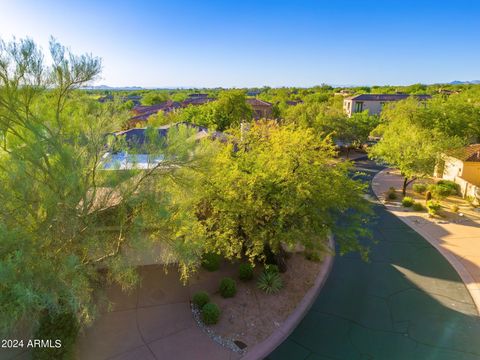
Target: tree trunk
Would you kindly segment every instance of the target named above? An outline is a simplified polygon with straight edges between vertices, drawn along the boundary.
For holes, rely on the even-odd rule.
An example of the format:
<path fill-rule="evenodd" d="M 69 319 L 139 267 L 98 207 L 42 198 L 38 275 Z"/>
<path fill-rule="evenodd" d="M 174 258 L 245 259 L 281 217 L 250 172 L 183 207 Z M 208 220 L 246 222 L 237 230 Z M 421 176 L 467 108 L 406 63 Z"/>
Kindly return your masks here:
<path fill-rule="evenodd" d="M 402 188 L 402 193 L 404 197 L 406 194 L 406 189 L 409 182 L 408 181 L 408 177 L 404 177 L 403 187 Z"/>

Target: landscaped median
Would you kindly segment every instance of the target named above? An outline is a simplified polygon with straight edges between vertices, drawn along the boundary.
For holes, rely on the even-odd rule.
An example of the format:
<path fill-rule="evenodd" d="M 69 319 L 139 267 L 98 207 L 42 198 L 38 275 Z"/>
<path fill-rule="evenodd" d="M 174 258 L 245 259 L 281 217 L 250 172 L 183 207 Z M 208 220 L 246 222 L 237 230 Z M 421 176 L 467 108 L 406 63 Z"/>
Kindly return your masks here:
<path fill-rule="evenodd" d="M 321 259 L 315 257 L 314 261 L 303 252 L 290 254 L 288 258 L 288 271 L 280 274 L 277 266 L 263 266 L 259 264 L 253 268 L 245 265 L 248 263 L 238 264 L 225 263 L 219 267 L 206 265 L 210 271 L 202 269 L 190 285 L 192 301 L 192 314 L 200 329 L 208 335 L 213 341 L 246 359 L 263 359 L 286 339 L 302 319 L 316 298 L 328 276 L 333 262 L 333 240 L 330 240 L 328 250 Z"/>
<path fill-rule="evenodd" d="M 393 169 L 383 169 L 372 179 L 372 188 L 374 193 L 387 209 L 423 237 L 445 257 L 457 272 L 466 286 L 476 306 L 478 314 L 480 311 L 480 221 L 472 212 L 470 216 L 461 212 L 455 203 L 455 199 L 449 202 L 426 201 L 426 205 L 429 210 L 433 203 L 435 206 L 434 211 L 424 211 L 424 208 L 409 206 L 410 196 L 402 198 L 398 190 L 402 187 L 403 177 Z M 421 204 L 425 201 L 419 201 L 412 198 L 413 204 Z M 463 205 L 460 210 L 467 208 Z M 413 192 L 409 191 L 407 195 Z"/>

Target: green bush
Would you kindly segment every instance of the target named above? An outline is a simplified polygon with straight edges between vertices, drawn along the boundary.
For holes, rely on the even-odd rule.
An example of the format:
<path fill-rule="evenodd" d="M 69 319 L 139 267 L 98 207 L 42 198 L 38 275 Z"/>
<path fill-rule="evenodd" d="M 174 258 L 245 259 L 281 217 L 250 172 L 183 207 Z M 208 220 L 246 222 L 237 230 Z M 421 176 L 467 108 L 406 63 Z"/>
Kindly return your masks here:
<path fill-rule="evenodd" d="M 442 186 L 442 187 L 450 189 L 450 191 L 451 195 L 455 195 L 458 194 L 459 190 L 459 185 L 453 181 L 447 180 L 441 180 L 437 182 L 437 186 Z"/>
<path fill-rule="evenodd" d="M 323 259 L 322 258 L 320 251 L 310 250 L 306 251 L 305 251 L 304 255 L 307 260 L 315 262 L 319 262 Z"/>
<path fill-rule="evenodd" d="M 440 180 L 437 184 L 433 184 L 429 186 L 429 189 L 432 194 L 434 198 L 440 199 L 453 195 L 457 195 L 458 193 L 458 185 L 453 182 L 445 180 Z"/>
<path fill-rule="evenodd" d="M 200 309 L 202 309 L 204 305 L 205 305 L 210 302 L 210 298 L 208 294 L 204 291 L 200 291 L 200 292 L 195 293 L 193 297 L 193 303 Z"/>
<path fill-rule="evenodd" d="M 264 270 L 264 272 L 274 273 L 278 274 L 280 271 L 278 266 L 274 264 L 266 264 Z"/>
<path fill-rule="evenodd" d="M 272 272 L 264 271 L 260 276 L 257 284 L 258 288 L 262 290 L 268 294 L 277 293 L 283 286 L 283 282 L 278 272 Z"/>
<path fill-rule="evenodd" d="M 37 360 L 48 360 L 52 359 L 67 360 L 74 358 L 74 346 L 79 329 L 79 325 L 76 316 L 71 313 L 59 313 L 61 314 L 49 315 L 45 315 L 41 320 L 38 328 L 35 334 L 35 339 L 47 340 L 51 340 L 53 344 L 57 339 L 61 341 L 61 347 L 57 348 L 46 348 L 36 347 L 32 349 L 32 359 Z"/>
<path fill-rule="evenodd" d="M 424 210 L 424 206 L 420 203 L 416 202 L 412 205 L 412 209 L 415 211 L 422 211 Z"/>
<path fill-rule="evenodd" d="M 386 195 L 389 200 L 393 200 L 397 199 L 397 196 L 395 188 L 391 187 L 390 187 L 386 194 Z"/>
<path fill-rule="evenodd" d="M 412 185 L 412 188 L 414 192 L 422 194 L 427 190 L 427 185 L 423 183 L 416 183 Z"/>
<path fill-rule="evenodd" d="M 221 256 L 215 253 L 207 253 L 203 255 L 202 264 L 202 266 L 209 271 L 214 271 L 218 270 L 220 266 Z"/>
<path fill-rule="evenodd" d="M 402 206 L 407 207 L 412 207 L 414 203 L 414 199 L 410 197 L 407 196 L 402 199 Z"/>
<path fill-rule="evenodd" d="M 219 319 L 221 313 L 219 308 L 216 304 L 212 303 L 206 303 L 201 310 L 201 314 L 203 322 L 207 325 L 212 325 L 217 323 Z"/>
<path fill-rule="evenodd" d="M 427 202 L 427 205 L 428 213 L 432 215 L 437 215 L 439 211 L 441 208 L 440 204 L 438 202 L 430 200 L 430 201 Z"/>
<path fill-rule="evenodd" d="M 240 280 L 246 281 L 252 279 L 254 274 L 253 271 L 253 267 L 251 263 L 244 263 L 239 265 L 239 276 Z"/>
<path fill-rule="evenodd" d="M 231 278 L 223 278 L 220 284 L 219 290 L 222 297 L 227 298 L 233 297 L 236 293 L 236 285 L 235 281 Z"/>

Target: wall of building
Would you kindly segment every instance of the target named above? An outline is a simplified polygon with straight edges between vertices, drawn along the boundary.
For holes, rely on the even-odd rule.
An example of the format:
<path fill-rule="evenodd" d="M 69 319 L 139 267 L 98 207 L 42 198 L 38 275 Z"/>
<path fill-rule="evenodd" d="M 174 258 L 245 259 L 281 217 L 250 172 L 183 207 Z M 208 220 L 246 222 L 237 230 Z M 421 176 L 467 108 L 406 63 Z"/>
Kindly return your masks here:
<path fill-rule="evenodd" d="M 378 101 L 367 101 L 347 100 L 347 98 L 344 102 L 343 107 L 344 111 L 348 116 L 352 116 L 356 109 L 356 104 L 360 102 L 363 103 L 363 107 L 362 111 L 368 110 L 370 115 L 379 115 L 382 109 L 382 102 Z"/>
<path fill-rule="evenodd" d="M 442 178 L 448 180 L 455 181 L 456 178 L 462 176 L 463 165 L 462 161 L 452 157 L 446 156 L 444 158 L 445 163 L 444 164 Z"/>
<path fill-rule="evenodd" d="M 472 184 L 480 187 L 480 162 L 465 162 L 463 166 L 463 169 L 461 177 Z"/>

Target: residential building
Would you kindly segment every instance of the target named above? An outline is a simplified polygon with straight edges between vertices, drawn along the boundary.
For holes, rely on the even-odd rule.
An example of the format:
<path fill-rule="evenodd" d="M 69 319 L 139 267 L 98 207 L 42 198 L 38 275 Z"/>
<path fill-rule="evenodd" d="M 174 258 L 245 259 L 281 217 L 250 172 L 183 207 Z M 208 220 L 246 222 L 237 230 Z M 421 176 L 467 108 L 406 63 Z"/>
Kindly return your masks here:
<path fill-rule="evenodd" d="M 253 112 L 253 118 L 257 120 L 260 119 L 267 119 L 271 118 L 272 110 L 272 104 L 268 102 L 255 98 L 247 98 L 246 101 L 252 108 Z"/>
<path fill-rule="evenodd" d="M 480 144 L 473 144 L 456 151 L 450 152 L 443 156 L 443 168 L 441 165 L 437 170 L 437 176 L 441 177 L 444 179 L 453 181 L 459 185 L 462 196 L 472 196 L 480 199 Z"/>
<path fill-rule="evenodd" d="M 362 94 L 351 97 L 345 98 L 343 104 L 343 108 L 346 114 L 350 117 L 353 113 L 360 112 L 367 110 L 370 115 L 376 115 L 380 114 L 382 109 L 384 105 L 389 103 L 406 99 L 412 95 L 408 94 Z M 426 101 L 432 97 L 429 95 L 413 95 L 416 98 L 420 101 Z"/>
<path fill-rule="evenodd" d="M 181 103 L 169 100 L 161 103 L 149 106 L 135 106 L 132 110 L 132 114 L 136 115 L 129 119 L 128 123 L 129 127 L 134 127 L 138 125 L 136 124 L 142 123 L 146 123 L 149 117 L 156 114 L 160 111 L 169 112 L 182 107 Z"/>
<path fill-rule="evenodd" d="M 110 140 L 110 151 L 105 154 L 103 158 L 102 165 L 102 170 L 151 169 L 163 161 L 162 149 L 166 144 L 166 140 L 169 130 L 175 127 L 182 125 L 194 130 L 194 139 L 199 140 L 205 138 L 218 139 L 223 142 L 226 139 L 223 133 L 215 131 L 210 131 L 205 127 L 185 122 L 179 122 L 166 125 L 153 129 L 153 133 L 148 133 L 147 128 L 134 128 L 109 134 Z"/>
<path fill-rule="evenodd" d="M 185 107 L 191 105 L 202 105 L 210 102 L 216 100 L 213 98 L 209 98 L 208 94 L 200 93 L 193 93 L 195 94 L 190 94 L 182 103 L 182 107 Z"/>

